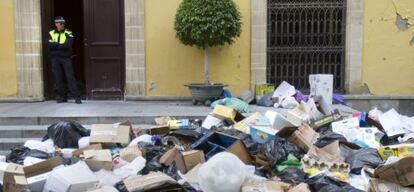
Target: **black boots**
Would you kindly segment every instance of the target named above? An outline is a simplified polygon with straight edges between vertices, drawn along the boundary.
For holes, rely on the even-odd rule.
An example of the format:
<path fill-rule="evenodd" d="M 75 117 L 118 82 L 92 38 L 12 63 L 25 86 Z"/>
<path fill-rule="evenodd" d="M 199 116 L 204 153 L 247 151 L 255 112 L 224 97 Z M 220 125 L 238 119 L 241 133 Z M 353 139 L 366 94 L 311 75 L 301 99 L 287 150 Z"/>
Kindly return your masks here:
<path fill-rule="evenodd" d="M 56 102 L 59 103 L 64 103 L 68 102 L 68 99 L 65 97 L 61 97 L 57 98 Z M 82 104 L 81 97 L 76 97 L 75 99 L 75 103 L 78 104 Z"/>
<path fill-rule="evenodd" d="M 64 98 L 61 97 L 57 99 L 56 102 L 59 103 L 64 103 L 68 102 L 68 100 L 65 96 Z"/>
<path fill-rule="evenodd" d="M 82 104 L 81 97 L 77 97 L 76 99 L 75 97 L 75 103 L 78 104 Z"/>

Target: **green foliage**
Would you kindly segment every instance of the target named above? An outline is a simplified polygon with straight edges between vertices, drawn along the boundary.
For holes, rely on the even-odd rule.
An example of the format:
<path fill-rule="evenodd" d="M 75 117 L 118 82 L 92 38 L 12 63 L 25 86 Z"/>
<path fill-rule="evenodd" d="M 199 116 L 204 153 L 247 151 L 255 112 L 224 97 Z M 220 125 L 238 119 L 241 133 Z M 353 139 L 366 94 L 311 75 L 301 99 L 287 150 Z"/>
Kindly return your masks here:
<path fill-rule="evenodd" d="M 175 19 L 175 24 L 176 36 L 183 44 L 192 46 L 195 45 L 203 49 L 207 44 L 209 47 L 228 44 L 233 44 L 235 38 L 240 36 L 241 32 L 241 17 L 237 6 L 233 0 L 183 0 L 178 8 Z"/>

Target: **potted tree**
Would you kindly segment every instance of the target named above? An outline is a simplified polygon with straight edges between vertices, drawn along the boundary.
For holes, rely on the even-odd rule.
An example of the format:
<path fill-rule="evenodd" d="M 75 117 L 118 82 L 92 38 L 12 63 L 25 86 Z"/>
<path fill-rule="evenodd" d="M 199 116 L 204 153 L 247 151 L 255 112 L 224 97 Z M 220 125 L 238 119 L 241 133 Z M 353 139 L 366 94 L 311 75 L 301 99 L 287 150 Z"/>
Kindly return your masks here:
<path fill-rule="evenodd" d="M 225 84 L 211 84 L 209 78 L 209 66 L 208 51 L 209 47 L 220 46 L 227 44 L 232 44 L 236 38 L 240 36 L 241 32 L 241 16 L 237 6 L 233 0 L 183 0 L 178 8 L 175 19 L 175 26 L 176 36 L 183 45 L 195 46 L 204 50 L 204 83 L 192 83 L 184 85 L 189 88 L 193 98 L 193 104 L 197 104 L 197 102 L 204 102 L 208 103 L 213 99 L 219 98 L 223 91 Z"/>

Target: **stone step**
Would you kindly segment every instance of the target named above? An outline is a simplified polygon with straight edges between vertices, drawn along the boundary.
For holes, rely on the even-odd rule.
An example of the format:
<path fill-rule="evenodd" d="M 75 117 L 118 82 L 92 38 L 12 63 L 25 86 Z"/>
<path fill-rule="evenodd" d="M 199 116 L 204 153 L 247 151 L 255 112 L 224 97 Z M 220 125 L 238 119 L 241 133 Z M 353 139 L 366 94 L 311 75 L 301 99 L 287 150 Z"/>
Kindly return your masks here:
<path fill-rule="evenodd" d="M 28 140 L 41 140 L 41 138 L 0 138 L 0 151 L 8 151 L 8 154 L 12 148 L 17 146 L 21 146 Z"/>
<path fill-rule="evenodd" d="M 118 122 L 130 121 L 134 124 L 154 124 L 154 119 L 161 116 L 159 115 L 147 115 L 143 116 L 98 116 L 100 117 L 94 116 L 82 116 L 84 117 L 78 116 L 66 117 L 44 116 L 23 116 L 19 117 L 13 116 L 4 116 L 0 117 L 0 125 L 50 125 L 61 120 L 75 121 L 81 124 L 95 124 L 99 123 L 104 124 L 110 124 Z M 181 119 L 181 118 L 196 119 L 203 119 L 207 116 L 203 115 L 197 114 L 194 115 L 189 114 L 185 115 L 179 116 L 174 116 L 174 118 Z"/>

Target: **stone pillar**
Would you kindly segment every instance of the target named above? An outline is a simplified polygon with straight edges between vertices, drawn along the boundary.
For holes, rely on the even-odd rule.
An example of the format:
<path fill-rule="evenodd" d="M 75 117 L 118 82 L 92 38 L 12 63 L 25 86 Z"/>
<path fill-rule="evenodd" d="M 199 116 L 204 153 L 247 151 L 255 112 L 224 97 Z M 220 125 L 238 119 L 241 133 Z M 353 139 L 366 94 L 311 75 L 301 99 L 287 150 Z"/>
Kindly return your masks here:
<path fill-rule="evenodd" d="M 44 96 L 43 88 L 42 67 L 42 44 L 41 27 L 40 0 L 14 0 L 15 24 L 16 59 L 18 84 L 18 98 L 25 100 L 43 100 Z"/>
<path fill-rule="evenodd" d="M 260 83 L 266 83 L 266 72 L 267 38 L 267 0 L 251 0 L 251 90 L 254 90 L 255 84 Z"/>
<path fill-rule="evenodd" d="M 144 35 L 144 0 L 125 0 L 125 28 L 126 64 L 126 93 L 125 95 L 126 99 L 136 97 L 145 96 L 145 58 Z"/>
<path fill-rule="evenodd" d="M 364 0 L 347 0 L 346 37 L 346 47 L 345 70 L 345 88 L 347 94 L 356 94 L 364 92 L 366 90 L 362 84 L 362 66 L 363 44 L 363 22 L 364 4 Z"/>

